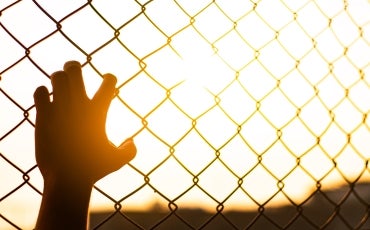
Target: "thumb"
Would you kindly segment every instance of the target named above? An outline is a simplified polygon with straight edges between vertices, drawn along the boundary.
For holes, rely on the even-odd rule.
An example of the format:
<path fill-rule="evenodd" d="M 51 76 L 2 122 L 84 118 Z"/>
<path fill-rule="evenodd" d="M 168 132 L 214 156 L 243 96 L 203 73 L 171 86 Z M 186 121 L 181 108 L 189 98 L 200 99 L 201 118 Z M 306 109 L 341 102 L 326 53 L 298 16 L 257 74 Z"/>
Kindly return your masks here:
<path fill-rule="evenodd" d="M 132 160 L 136 155 L 137 150 L 133 140 L 132 138 L 125 140 L 115 151 L 116 160 L 117 160 L 116 162 L 121 164 L 121 166 L 125 165 L 126 164 Z"/>

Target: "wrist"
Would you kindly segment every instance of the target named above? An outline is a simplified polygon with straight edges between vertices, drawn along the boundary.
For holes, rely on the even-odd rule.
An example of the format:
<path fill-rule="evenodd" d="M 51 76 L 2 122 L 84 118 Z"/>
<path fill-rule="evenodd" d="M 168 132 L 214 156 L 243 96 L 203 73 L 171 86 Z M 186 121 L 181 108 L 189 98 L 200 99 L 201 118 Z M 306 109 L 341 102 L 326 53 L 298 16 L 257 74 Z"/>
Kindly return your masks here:
<path fill-rule="evenodd" d="M 37 222 L 37 229 L 86 229 L 88 217 L 89 202 L 93 185 L 94 184 L 86 180 L 79 180 L 75 178 L 70 178 L 51 176 L 50 175 L 44 178 L 44 185 L 42 201 Z"/>
<path fill-rule="evenodd" d="M 44 181 L 44 190 L 47 189 L 57 189 L 66 190 L 67 194 L 73 192 L 74 194 L 78 190 L 82 192 L 86 192 L 92 189 L 94 185 L 94 184 L 93 180 L 87 179 L 85 178 L 87 177 L 83 177 L 80 175 L 71 175 L 56 173 L 50 173 L 44 176 L 43 175 Z"/>

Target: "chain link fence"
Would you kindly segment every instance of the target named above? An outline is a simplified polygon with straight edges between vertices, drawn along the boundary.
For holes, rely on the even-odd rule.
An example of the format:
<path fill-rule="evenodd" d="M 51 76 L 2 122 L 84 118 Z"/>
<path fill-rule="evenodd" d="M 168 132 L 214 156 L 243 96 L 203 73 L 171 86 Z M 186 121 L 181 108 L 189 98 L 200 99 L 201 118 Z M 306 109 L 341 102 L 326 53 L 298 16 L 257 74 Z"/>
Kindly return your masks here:
<path fill-rule="evenodd" d="M 35 221 L 42 194 L 42 178 L 35 164 L 33 138 L 35 111 L 32 94 L 39 85 L 45 85 L 50 89 L 49 75 L 61 67 L 65 61 L 73 59 L 82 62 L 88 94 L 92 94 L 100 84 L 102 73 L 111 72 L 118 77 L 118 93 L 112 103 L 107 122 L 107 134 L 116 145 L 132 134 L 138 147 L 137 157 L 128 165 L 98 182 L 94 189 L 91 202 L 91 229 L 248 229 L 369 229 L 370 179 L 370 124 L 368 116 L 370 107 L 370 13 L 370 2 L 363 0 L 340 1 L 240 0 L 204 0 L 200 1 L 162 0 L 145 1 L 93 0 L 85 1 L 1 0 L 0 8 L 0 229 L 31 229 Z"/>

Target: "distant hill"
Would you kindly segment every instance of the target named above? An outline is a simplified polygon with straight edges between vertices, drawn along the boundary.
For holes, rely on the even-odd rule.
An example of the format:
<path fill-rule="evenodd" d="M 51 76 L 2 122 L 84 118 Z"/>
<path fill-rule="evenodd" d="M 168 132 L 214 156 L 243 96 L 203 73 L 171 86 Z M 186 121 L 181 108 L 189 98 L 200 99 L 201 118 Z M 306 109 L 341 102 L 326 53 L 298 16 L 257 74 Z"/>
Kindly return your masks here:
<path fill-rule="evenodd" d="M 259 229 L 263 230 L 282 229 L 292 229 L 306 230 L 315 229 L 337 230 L 346 229 L 370 229 L 370 183 L 359 183 L 352 186 L 344 186 L 337 189 L 322 191 L 318 189 L 309 200 L 299 206 L 285 206 L 274 208 L 266 208 L 262 207 L 258 210 L 245 212 L 209 212 L 199 209 L 180 209 L 173 213 L 160 209 L 147 212 L 130 212 L 116 213 L 112 212 L 100 213 L 91 213 L 90 220 L 90 229 L 112 230 L 119 229 L 159 229 L 163 230 L 170 229 L 208 229 L 212 230 L 239 229 Z"/>

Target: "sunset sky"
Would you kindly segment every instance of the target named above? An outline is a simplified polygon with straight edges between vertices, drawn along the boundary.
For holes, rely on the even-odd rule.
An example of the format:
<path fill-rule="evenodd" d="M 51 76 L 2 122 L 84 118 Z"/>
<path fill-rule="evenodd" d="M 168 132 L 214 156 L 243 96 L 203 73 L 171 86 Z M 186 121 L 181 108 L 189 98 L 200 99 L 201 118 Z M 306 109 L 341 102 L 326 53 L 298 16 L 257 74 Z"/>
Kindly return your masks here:
<path fill-rule="evenodd" d="M 263 0 L 258 2 L 237 0 L 203 1 L 164 0 L 144 1 L 95 0 L 89 5 L 84 1 L 39 1 L 23 0 L 6 9 L 13 1 L 0 1 L 0 89 L 13 99 L 17 105 L 0 92 L 0 154 L 13 163 L 19 170 L 0 157 L 0 214 L 24 228 L 32 228 L 42 198 L 31 186 L 25 185 L 9 196 L 5 196 L 24 182 L 23 173 L 29 171 L 35 165 L 33 127 L 27 120 L 6 136 L 24 117 L 24 111 L 31 107 L 29 119 L 34 122 L 33 93 L 40 84 L 52 88 L 47 76 L 60 69 L 66 60 L 77 60 L 83 64 L 84 79 L 88 93 L 91 97 L 102 82 L 99 75 L 109 72 L 117 76 L 119 94 L 112 102 L 107 119 L 107 133 L 110 140 L 117 145 L 130 136 L 134 136 L 138 152 L 131 164 L 99 181 L 96 186 L 111 198 L 94 189 L 91 203 L 91 210 L 114 209 L 112 200 L 121 201 L 124 210 L 137 209 L 147 211 L 155 202 L 167 207 L 170 199 L 180 207 L 198 207 L 214 211 L 219 203 L 223 203 L 226 209 L 257 209 L 257 204 L 278 205 L 289 203 L 285 195 L 299 204 L 315 190 L 318 182 L 324 190 L 356 180 L 364 181 L 370 178 L 370 166 L 364 165 L 370 157 L 370 123 L 369 119 L 370 97 L 369 61 L 370 57 L 370 5 L 368 1 L 348 1 L 348 7 L 341 1 L 284 1 Z M 42 192 L 42 178 L 37 168 L 27 174 L 33 187 Z M 0 229 L 11 229 L 9 225 L 0 218 Z M 57 21 L 62 29 L 57 30 Z"/>

